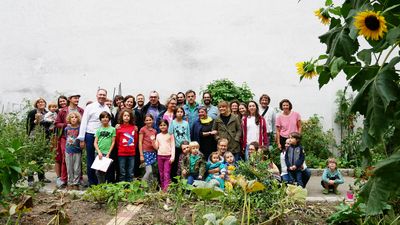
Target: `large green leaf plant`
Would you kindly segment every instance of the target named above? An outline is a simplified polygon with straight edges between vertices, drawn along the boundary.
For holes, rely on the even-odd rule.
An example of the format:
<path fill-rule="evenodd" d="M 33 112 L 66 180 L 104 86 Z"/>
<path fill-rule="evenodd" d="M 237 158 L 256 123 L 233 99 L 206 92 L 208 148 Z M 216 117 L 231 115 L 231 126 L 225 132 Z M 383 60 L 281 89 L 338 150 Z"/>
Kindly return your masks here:
<path fill-rule="evenodd" d="M 357 112 L 364 116 L 364 128 L 362 138 L 362 153 L 364 166 L 370 166 L 371 158 L 371 153 L 370 149 L 379 144 L 384 144 L 387 158 L 376 165 L 367 184 L 363 186 L 358 201 L 365 202 L 367 215 L 375 215 L 381 213 L 390 206 L 389 202 L 399 199 L 400 193 L 400 140 L 400 93 L 398 64 L 400 60 L 399 44 L 400 40 L 400 2 L 396 0 L 346 0 L 341 4 L 335 6 L 331 0 L 326 0 L 324 6 L 315 11 L 315 15 L 320 19 L 323 24 L 329 25 L 329 29 L 326 33 L 319 36 L 320 42 L 326 45 L 326 52 L 316 59 L 296 64 L 300 78 L 311 78 L 318 75 L 318 83 L 321 88 L 339 75 L 344 75 L 348 84 L 357 94 L 351 107 L 352 112 Z"/>

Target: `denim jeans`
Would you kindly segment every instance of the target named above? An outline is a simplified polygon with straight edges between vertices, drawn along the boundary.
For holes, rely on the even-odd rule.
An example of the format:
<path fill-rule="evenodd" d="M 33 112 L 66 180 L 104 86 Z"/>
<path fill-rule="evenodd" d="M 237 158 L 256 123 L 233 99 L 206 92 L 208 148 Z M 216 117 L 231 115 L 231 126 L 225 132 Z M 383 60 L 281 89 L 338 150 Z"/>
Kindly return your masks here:
<path fill-rule="evenodd" d="M 302 171 L 300 170 L 296 170 L 292 171 L 288 171 L 289 176 L 292 181 L 296 181 L 298 185 L 304 188 L 305 187 L 303 183 L 302 176 Z"/>
<path fill-rule="evenodd" d="M 305 188 L 311 176 L 311 172 L 310 169 L 306 168 L 306 169 L 302 171 L 302 181 Z"/>
<path fill-rule="evenodd" d="M 134 156 L 119 156 L 118 159 L 120 175 L 119 177 L 119 181 L 124 181 L 131 182 L 133 179 L 133 173 L 135 158 Z"/>
<path fill-rule="evenodd" d="M 187 179 L 187 183 L 191 185 L 194 183 L 194 180 L 198 180 L 198 176 L 200 175 L 194 173 L 190 173 Z"/>
<path fill-rule="evenodd" d="M 98 184 L 98 182 L 96 174 L 96 170 L 92 169 L 91 168 L 96 156 L 95 153 L 94 141 L 95 139 L 94 134 L 86 133 L 85 136 L 85 141 L 87 157 L 87 173 L 89 185 L 94 185 Z"/>

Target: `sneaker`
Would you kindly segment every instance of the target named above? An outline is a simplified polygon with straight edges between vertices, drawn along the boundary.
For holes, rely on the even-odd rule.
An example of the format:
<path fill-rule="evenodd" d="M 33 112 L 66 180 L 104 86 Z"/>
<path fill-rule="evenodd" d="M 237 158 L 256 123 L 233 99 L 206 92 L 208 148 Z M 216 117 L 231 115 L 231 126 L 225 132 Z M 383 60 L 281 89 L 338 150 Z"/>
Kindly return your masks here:
<path fill-rule="evenodd" d="M 335 191 L 334 189 L 334 193 L 337 195 L 341 195 L 341 192 L 336 189 Z"/>
<path fill-rule="evenodd" d="M 65 187 L 66 183 L 64 182 L 58 177 L 56 180 L 56 186 L 57 188 L 61 188 Z"/>
<path fill-rule="evenodd" d="M 321 192 L 326 195 L 329 194 L 329 190 L 325 189 Z"/>
<path fill-rule="evenodd" d="M 45 178 L 42 180 L 41 181 L 41 182 L 46 183 L 51 183 L 51 181 L 49 179 Z"/>

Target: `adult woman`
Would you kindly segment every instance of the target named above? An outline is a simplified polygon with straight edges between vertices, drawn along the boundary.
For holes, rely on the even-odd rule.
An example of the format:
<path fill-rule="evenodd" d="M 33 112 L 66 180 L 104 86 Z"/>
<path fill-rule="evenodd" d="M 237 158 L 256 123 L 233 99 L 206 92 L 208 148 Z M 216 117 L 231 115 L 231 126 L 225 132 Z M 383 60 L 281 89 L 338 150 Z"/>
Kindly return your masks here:
<path fill-rule="evenodd" d="M 277 117 L 276 122 L 276 143 L 278 144 L 278 148 L 282 149 L 285 145 L 286 140 L 289 136 L 290 133 L 295 132 L 301 133 L 301 118 L 299 113 L 292 111 L 292 103 L 287 99 L 283 99 L 279 104 L 279 106 L 282 111 L 282 113 Z"/>
<path fill-rule="evenodd" d="M 36 137 L 35 136 L 35 131 L 37 130 L 36 126 L 38 125 L 40 126 L 43 121 L 43 116 L 47 113 L 46 108 L 47 103 L 44 98 L 39 98 L 35 101 L 34 105 L 34 109 L 29 112 L 27 118 L 26 126 L 27 130 L 27 134 L 32 138 Z M 38 176 L 39 181 L 45 182 L 46 183 L 50 183 L 51 181 L 45 178 L 45 174 L 43 168 L 43 162 L 40 161 L 42 160 L 38 160 L 37 163 L 39 167 Z M 34 180 L 33 175 L 29 175 L 28 178 L 28 185 L 32 187 Z"/>
<path fill-rule="evenodd" d="M 59 110 L 67 106 L 68 104 L 68 100 L 66 96 L 62 95 L 60 96 L 59 96 L 57 100 L 58 110 Z"/>
<path fill-rule="evenodd" d="M 232 114 L 238 115 L 239 113 L 239 101 L 237 100 L 232 100 L 230 103 L 230 109 Z"/>
<path fill-rule="evenodd" d="M 167 109 L 161 112 L 158 116 L 156 120 L 156 125 L 157 129 L 158 129 L 160 121 L 164 119 L 168 121 L 168 123 L 172 123 L 171 122 L 174 118 L 174 112 L 176 108 L 177 104 L 177 102 L 175 98 L 169 98 L 166 103 L 166 105 Z"/>
<path fill-rule="evenodd" d="M 242 102 L 243 103 L 239 103 L 238 111 L 239 111 L 238 115 L 240 119 L 247 115 L 248 113 L 248 109 L 247 104 Z"/>
<path fill-rule="evenodd" d="M 266 125 L 265 119 L 259 114 L 259 109 L 258 104 L 254 101 L 250 101 L 248 104 L 248 115 L 242 117 L 242 129 L 243 133 L 242 138 L 242 149 L 245 149 L 245 155 L 248 160 L 248 145 L 252 142 L 257 142 L 261 146 L 267 146 L 269 145 L 268 141 Z"/>
<path fill-rule="evenodd" d="M 214 136 L 216 133 L 216 131 L 212 131 L 212 129 L 214 121 L 211 117 L 207 115 L 207 108 L 205 107 L 199 107 L 198 112 L 199 118 L 194 123 L 191 130 L 191 140 L 193 141 L 197 141 L 200 145 L 200 150 L 203 154 L 206 160 L 208 160 L 209 156 L 212 152 L 216 151 L 217 147 L 217 143 Z"/>

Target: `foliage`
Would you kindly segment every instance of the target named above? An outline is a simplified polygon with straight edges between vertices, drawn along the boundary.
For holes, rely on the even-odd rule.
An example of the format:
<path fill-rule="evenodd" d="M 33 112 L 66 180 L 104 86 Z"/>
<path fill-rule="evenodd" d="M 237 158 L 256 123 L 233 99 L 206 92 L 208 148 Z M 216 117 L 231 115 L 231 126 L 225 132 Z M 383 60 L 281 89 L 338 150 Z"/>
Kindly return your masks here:
<path fill-rule="evenodd" d="M 306 121 L 302 121 L 302 138 L 301 143 L 308 158 L 308 154 L 316 156 L 325 161 L 331 155 L 330 148 L 336 143 L 333 136 L 333 132 L 330 130 L 326 132 L 324 131 L 320 120 L 322 118 L 317 115 L 313 115 Z"/>
<path fill-rule="evenodd" d="M 364 128 L 362 138 L 361 153 L 364 159 L 364 166 L 371 166 L 371 150 L 382 142 L 387 158 L 380 162 L 373 173 L 374 175 L 362 189 L 361 194 L 364 198 L 358 199 L 367 205 L 367 215 L 381 214 L 386 208 L 386 203 L 399 198 L 400 187 L 397 179 L 393 179 L 393 168 L 400 163 L 400 157 L 397 156 L 400 144 L 400 119 L 400 77 L 396 67 L 400 60 L 400 52 L 396 51 L 400 42 L 400 6 L 397 0 L 346 0 L 338 6 L 333 5 L 333 0 L 325 0 L 325 7 L 321 9 L 331 22 L 328 31 L 319 37 L 320 41 L 327 46 L 326 53 L 319 56 L 314 66 L 319 75 L 319 86 L 323 87 L 343 71 L 349 86 L 354 90 L 358 92 L 351 107 L 351 112 L 360 114 L 364 116 Z M 366 48 L 360 48 L 359 39 L 365 39 L 367 43 Z M 385 141 L 384 137 L 388 130 L 392 130 L 392 134 L 388 136 Z M 368 19 L 374 20 L 373 27 Z M 366 26 L 361 27 L 362 23 Z"/>
<path fill-rule="evenodd" d="M 218 217 L 214 214 L 216 213 L 210 213 L 203 216 L 203 217 L 206 221 L 205 225 L 233 225 L 237 224 L 237 220 L 236 217 L 230 215 L 223 217 L 219 219 L 216 218 Z"/>
<path fill-rule="evenodd" d="M 253 99 L 254 94 L 251 90 L 246 83 L 244 83 L 240 86 L 238 86 L 232 81 L 228 79 L 222 79 L 218 80 L 215 80 L 207 85 L 206 89 L 202 92 L 208 91 L 213 97 L 212 104 L 217 105 L 218 103 L 219 102 L 224 100 L 227 101 L 237 100 L 241 102 L 247 102 Z"/>
<path fill-rule="evenodd" d="M 354 130 L 356 120 L 359 116 L 358 114 L 351 111 L 351 106 L 353 102 L 353 95 L 347 96 L 346 97 L 346 93 L 347 89 L 343 90 L 338 90 L 336 94 L 336 98 L 335 102 L 337 105 L 337 111 L 335 115 L 335 123 L 337 123 L 340 127 L 340 133 L 341 141 L 348 135 L 350 135 Z"/>
<path fill-rule="evenodd" d="M 193 184 L 194 188 L 193 188 L 190 190 L 198 196 L 196 197 L 198 197 L 203 200 L 209 200 L 217 198 L 223 195 L 223 190 L 220 189 L 210 182 L 200 181 L 195 181 Z"/>

